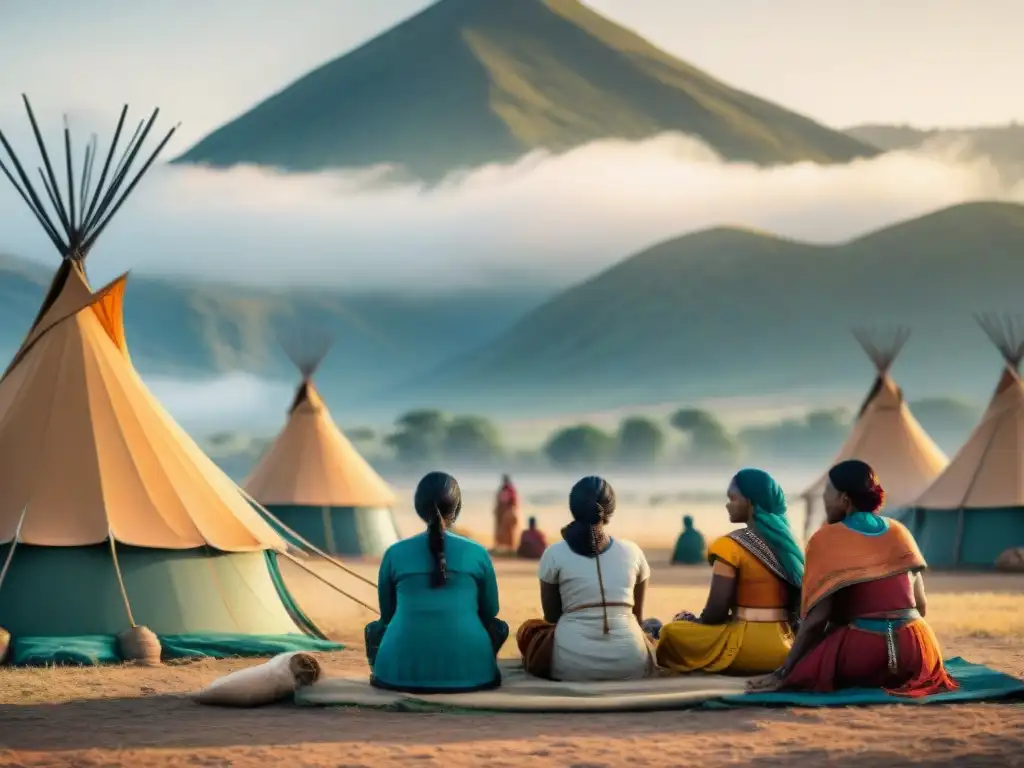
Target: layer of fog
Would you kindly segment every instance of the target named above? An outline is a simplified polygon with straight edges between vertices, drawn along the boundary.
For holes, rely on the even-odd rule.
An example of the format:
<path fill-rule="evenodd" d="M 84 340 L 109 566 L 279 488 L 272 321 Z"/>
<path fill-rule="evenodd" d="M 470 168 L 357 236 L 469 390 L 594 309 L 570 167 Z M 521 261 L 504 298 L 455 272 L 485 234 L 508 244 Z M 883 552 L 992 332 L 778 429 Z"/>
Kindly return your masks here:
<path fill-rule="evenodd" d="M 454 177 L 435 188 L 379 185 L 375 172 L 285 176 L 249 167 L 225 171 L 157 165 L 103 237 L 92 267 L 96 279 L 130 268 L 149 273 L 178 274 L 269 284 L 333 284 L 350 289 L 441 290 L 491 283 L 561 284 L 582 278 L 649 244 L 686 232 L 718 225 L 743 225 L 818 243 L 840 241 L 902 219 L 967 200 L 1024 198 L 1024 187 L 1005 185 L 987 159 L 966 160 L 956 152 L 895 152 L 870 160 L 827 166 L 805 163 L 769 168 L 722 161 L 704 145 L 688 137 L 667 135 L 641 143 L 598 142 L 561 156 L 531 155 L 514 165 L 486 167 Z M 0 250 L 52 262 L 54 254 L 35 220 L 5 182 L 0 185 L 0 205 L 5 225 L 0 231 Z M 36 166 L 35 146 L 22 134 L 15 134 L 24 160 Z"/>
<path fill-rule="evenodd" d="M 284 421 L 284 409 L 294 394 L 294 381 L 274 380 L 242 372 L 234 372 L 222 376 L 184 378 L 145 374 L 143 380 L 169 413 L 193 434 L 206 435 L 221 431 L 235 431 L 257 436 L 271 435 Z M 729 429 L 735 431 L 745 426 L 769 424 L 787 418 L 798 418 L 813 408 L 855 408 L 863 393 L 857 392 L 841 398 L 834 393 L 791 395 L 787 393 L 770 396 L 701 399 L 688 405 L 712 411 Z M 514 447 L 532 447 L 539 434 L 550 432 L 561 424 L 587 422 L 606 429 L 613 429 L 626 415 L 641 415 L 664 420 L 678 407 L 678 402 L 589 412 L 567 412 L 558 416 L 539 419 L 529 414 L 507 416 L 500 419 L 504 438 Z M 354 411 L 341 402 L 331 404 L 332 413 L 342 427 L 370 427 L 378 430 L 390 427 L 399 413 Z"/>
<path fill-rule="evenodd" d="M 284 418 L 283 409 L 294 393 L 294 383 L 278 382 L 264 379 L 244 373 L 233 373 L 219 377 L 187 379 L 148 375 L 144 376 L 145 383 L 169 413 L 188 431 L 195 436 L 202 437 L 221 431 L 235 431 L 259 434 L 271 434 L 279 428 Z"/>

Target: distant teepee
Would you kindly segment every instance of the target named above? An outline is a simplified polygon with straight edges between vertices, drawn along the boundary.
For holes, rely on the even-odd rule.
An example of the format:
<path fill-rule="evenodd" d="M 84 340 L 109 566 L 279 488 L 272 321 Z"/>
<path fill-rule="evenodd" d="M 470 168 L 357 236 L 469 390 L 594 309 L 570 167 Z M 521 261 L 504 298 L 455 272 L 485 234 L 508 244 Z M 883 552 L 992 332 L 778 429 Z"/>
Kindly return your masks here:
<path fill-rule="evenodd" d="M 114 158 L 128 108 L 123 111 L 95 184 L 96 140 L 87 145 L 81 175 L 75 179 L 70 131 L 64 130 L 66 194 L 59 183 L 27 98 L 25 104 L 44 167 L 39 170 L 50 208 L 46 207 L 3 133 L 0 140 L 10 162 L 0 166 L 62 257 L 35 321 L 0 381 L 0 625 L 12 634 L 14 660 L 18 661 L 20 639 L 58 637 L 55 654 L 77 646 L 71 636 L 91 636 L 92 660 L 112 660 L 113 651 L 95 651 L 97 637 L 113 640 L 120 631 L 145 625 L 165 641 L 176 636 L 192 655 L 203 655 L 206 639 L 217 636 L 221 651 L 237 655 L 269 651 L 251 637 L 321 635 L 295 604 L 280 578 L 275 553 L 288 554 L 288 545 L 240 490 L 198 447 L 152 396 L 129 360 L 122 315 L 126 275 L 93 292 L 83 267 L 92 247 L 175 131 L 169 132 L 132 178 L 130 170 L 159 113 L 139 126 L 116 164 Z"/>
<path fill-rule="evenodd" d="M 1024 320 L 1010 317 L 1001 318 L 992 314 L 976 316 L 976 320 L 1000 352 L 1003 360 L 999 381 L 981 421 L 941 475 L 910 504 L 913 512 L 904 516 L 918 540 L 925 558 L 932 567 L 993 568 L 997 557 L 1006 549 L 1024 546 L 1024 390 L 1019 371 L 1024 354 Z"/>
<path fill-rule="evenodd" d="M 861 406 L 850 434 L 832 461 L 832 465 L 848 459 L 858 459 L 872 465 L 887 493 L 886 507 L 893 510 L 917 496 L 947 465 L 948 459 L 916 420 L 904 400 L 902 392 L 890 375 L 892 365 L 909 337 L 909 329 L 898 328 L 888 333 L 872 332 L 860 329 L 854 331 L 855 337 L 876 368 L 876 379 Z M 822 496 L 828 480 L 826 472 L 803 495 L 807 509 L 805 536 L 809 537 L 825 520 Z"/>
<path fill-rule="evenodd" d="M 244 483 L 246 490 L 279 520 L 317 548 L 329 553 L 350 556 L 378 556 L 399 538 L 391 510 L 395 498 L 392 490 L 356 450 L 335 423 L 314 385 L 312 378 L 330 348 L 329 339 L 306 333 L 303 340 L 283 343 L 285 350 L 300 373 L 301 379 L 288 412 L 288 419 L 283 429 Z"/>

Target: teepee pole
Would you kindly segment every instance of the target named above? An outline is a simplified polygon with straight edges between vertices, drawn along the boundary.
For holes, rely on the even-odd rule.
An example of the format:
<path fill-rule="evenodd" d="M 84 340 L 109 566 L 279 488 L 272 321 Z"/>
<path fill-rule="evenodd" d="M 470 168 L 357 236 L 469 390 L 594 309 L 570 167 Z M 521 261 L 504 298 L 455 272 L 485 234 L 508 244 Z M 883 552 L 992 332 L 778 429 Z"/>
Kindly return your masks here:
<path fill-rule="evenodd" d="M 60 189 L 43 139 L 27 96 L 23 94 L 22 96 L 26 110 L 46 171 L 49 182 L 55 192 Z M 74 229 L 63 204 L 58 194 L 54 203 L 57 215 L 65 230 L 69 235 Z"/>
<path fill-rule="evenodd" d="M 83 229 L 87 226 L 88 221 L 92 218 L 103 192 L 112 159 L 120 137 L 128 111 L 128 106 L 126 103 L 122 109 L 96 186 L 91 195 L 88 207 L 83 216 Z"/>

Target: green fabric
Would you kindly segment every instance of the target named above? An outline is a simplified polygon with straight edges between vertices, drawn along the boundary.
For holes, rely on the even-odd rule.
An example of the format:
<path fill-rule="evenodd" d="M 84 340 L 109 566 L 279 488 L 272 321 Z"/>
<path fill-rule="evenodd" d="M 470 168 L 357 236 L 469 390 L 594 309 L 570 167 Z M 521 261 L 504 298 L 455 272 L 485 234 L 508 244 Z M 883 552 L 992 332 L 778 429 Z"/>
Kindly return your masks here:
<path fill-rule="evenodd" d="M 869 512 L 860 511 L 856 511 L 844 517 L 843 524 L 852 530 L 861 534 L 871 536 L 875 536 L 880 535 L 889 529 L 889 520 L 881 515 Z"/>
<path fill-rule="evenodd" d="M 269 656 L 291 651 L 331 651 L 343 649 L 343 645 L 303 635 L 252 635 L 224 634 L 191 634 L 159 636 L 164 660 L 171 659 L 205 657 L 219 658 Z M 114 635 L 84 635 L 60 637 L 17 637 L 13 639 L 8 663 L 14 666 L 94 665 L 123 663 Z"/>
<path fill-rule="evenodd" d="M 804 554 L 802 548 L 793 536 L 787 515 L 787 503 L 781 487 L 770 474 L 759 469 L 746 468 L 739 471 L 733 478 L 733 483 L 742 495 L 754 505 L 754 513 L 750 525 L 753 530 L 769 547 L 775 555 L 793 586 L 802 586 L 804 571 Z"/>
<path fill-rule="evenodd" d="M 940 509 L 918 508 L 901 512 L 898 518 L 908 527 L 914 536 L 929 567 L 935 569 L 991 569 L 999 555 L 1008 548 L 1024 546 L 1024 508 L 1020 507 L 1002 508 Z M 956 551 L 957 533 L 960 526 L 959 517 L 963 515 L 962 540 L 959 555 Z"/>
<path fill-rule="evenodd" d="M 191 634 L 160 636 L 163 659 L 206 657 L 218 658 L 272 656 L 282 653 L 299 651 L 316 652 L 342 650 L 344 645 L 327 640 L 298 634 L 276 635 L 221 634 Z"/>
<path fill-rule="evenodd" d="M 475 542 L 449 532 L 444 534 L 448 578 L 443 587 L 433 588 L 430 581 L 434 566 L 425 532 L 394 544 L 388 549 L 380 565 L 378 580 L 379 626 L 373 633 L 383 635 L 373 663 L 374 678 L 381 684 L 396 689 L 469 690 L 489 685 L 500 677 L 491 638 L 484 623 L 496 619 L 499 609 L 498 588 L 492 561 L 485 548 Z"/>
<path fill-rule="evenodd" d="M 305 634 L 321 639 L 327 639 L 326 635 L 320 629 L 304 612 L 288 590 L 280 570 L 276 552 L 268 550 L 264 553 L 270 577 L 280 599 L 293 620 Z"/>
<path fill-rule="evenodd" d="M 735 695 L 723 697 L 716 703 L 720 705 L 737 706 L 836 707 L 840 706 L 890 704 L 937 704 L 976 701 L 988 701 L 1024 698 L 1024 681 L 984 666 L 970 663 L 958 657 L 945 662 L 947 670 L 960 686 L 958 690 L 919 698 L 911 698 L 891 695 L 880 689 L 850 689 L 828 693 L 779 692 Z"/>
<path fill-rule="evenodd" d="M 263 552 L 225 553 L 209 550 L 156 550 L 117 545 L 118 560 L 135 622 L 151 629 L 156 635 L 183 635 L 205 633 L 238 633 L 254 635 L 287 635 L 302 632 L 281 597 Z M 18 544 L 0 592 L 0 624 L 15 638 L 105 635 L 114 636 L 130 626 L 108 544 L 85 547 L 46 547 Z M 0 563 L 6 558 L 10 545 L 0 546 Z"/>
<path fill-rule="evenodd" d="M 703 535 L 693 527 L 693 518 L 687 515 L 684 519 L 684 529 L 677 540 L 671 562 L 679 564 L 703 564 L 706 557 L 706 542 Z"/>
<path fill-rule="evenodd" d="M 351 557 L 380 557 L 399 537 L 392 511 L 387 508 L 347 507 L 327 507 L 299 505 L 270 505 L 265 508 L 281 523 L 318 548 L 328 553 Z M 284 537 L 300 548 L 303 543 L 279 526 L 275 526 Z"/>
<path fill-rule="evenodd" d="M 15 666 L 40 666 L 73 665 L 89 666 L 105 664 L 122 664 L 115 635 L 84 635 L 67 637 L 12 637 L 10 652 L 5 663 Z"/>
<path fill-rule="evenodd" d="M 853 619 L 849 624 L 858 629 L 881 634 L 887 633 L 890 629 L 897 630 L 910 623 L 921 619 L 920 613 L 915 608 L 900 611 L 888 618 L 874 618 L 862 617 Z"/>

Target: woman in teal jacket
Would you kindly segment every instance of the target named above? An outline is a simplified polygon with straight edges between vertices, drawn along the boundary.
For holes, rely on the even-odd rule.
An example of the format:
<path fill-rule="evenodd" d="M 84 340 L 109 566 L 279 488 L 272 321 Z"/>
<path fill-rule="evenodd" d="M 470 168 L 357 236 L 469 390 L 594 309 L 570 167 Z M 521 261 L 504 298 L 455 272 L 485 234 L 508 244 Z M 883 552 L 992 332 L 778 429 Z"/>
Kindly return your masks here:
<path fill-rule="evenodd" d="M 461 491 L 455 478 L 439 471 L 425 475 L 416 489 L 414 503 L 417 514 L 427 525 L 427 531 L 389 546 L 381 562 L 378 581 L 380 619 L 366 626 L 365 639 L 373 686 L 416 693 L 466 692 L 497 687 L 502 681 L 495 657 L 510 633 L 507 624 L 496 617 L 499 610 L 498 586 L 491 559 L 484 546 L 449 531 L 461 509 Z"/>

